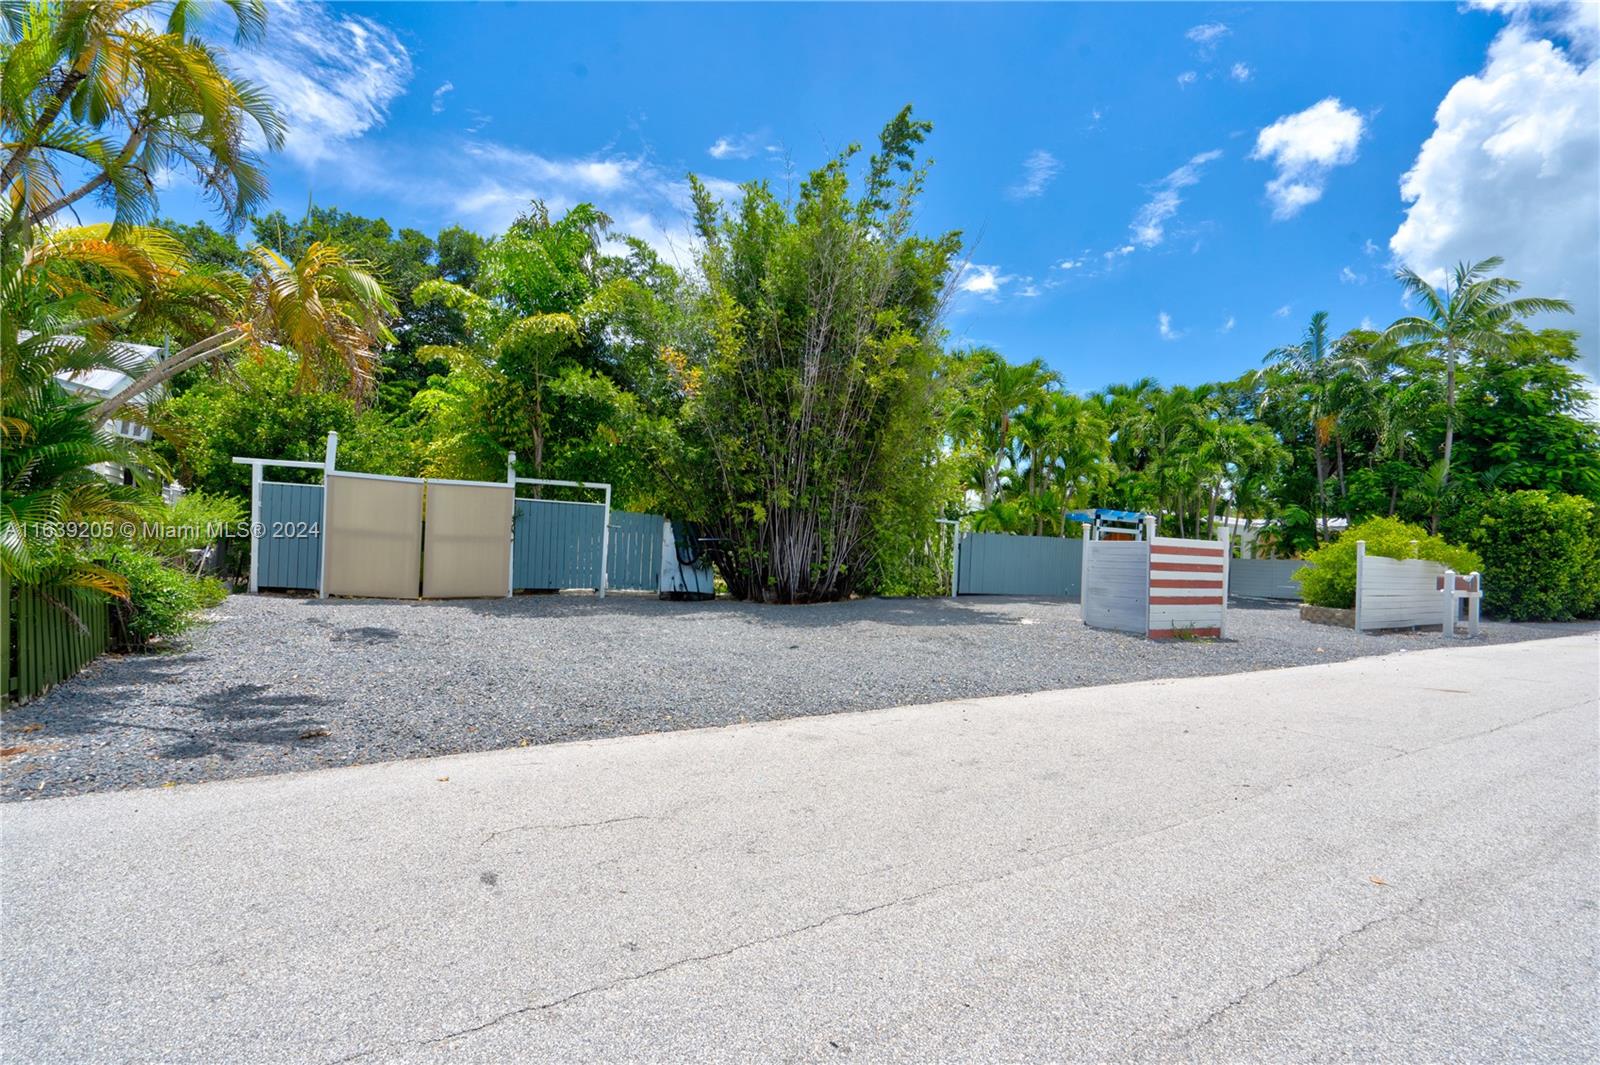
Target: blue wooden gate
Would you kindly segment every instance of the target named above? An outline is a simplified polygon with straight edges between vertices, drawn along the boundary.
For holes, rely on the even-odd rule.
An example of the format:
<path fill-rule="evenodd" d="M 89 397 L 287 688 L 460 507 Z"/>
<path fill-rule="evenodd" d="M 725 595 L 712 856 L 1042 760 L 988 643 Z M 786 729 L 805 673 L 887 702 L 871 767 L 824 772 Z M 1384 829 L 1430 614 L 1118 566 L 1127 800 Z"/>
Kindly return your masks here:
<path fill-rule="evenodd" d="M 602 504 L 545 500 L 517 499 L 515 511 L 513 553 L 513 590 L 557 590 L 571 588 L 600 588 L 602 536 L 606 510 Z"/>
<path fill-rule="evenodd" d="M 664 518 L 659 515 L 611 511 L 611 530 L 607 566 L 609 587 L 614 589 L 652 591 L 659 591 Z"/>
<path fill-rule="evenodd" d="M 305 485 L 263 481 L 260 486 L 259 520 L 262 527 L 260 537 L 254 542 L 259 555 L 255 563 L 257 587 L 293 590 L 315 590 L 319 587 L 321 567 L 321 531 L 323 488 L 319 485 Z"/>
<path fill-rule="evenodd" d="M 1068 538 L 973 532 L 963 534 L 960 541 L 957 594 L 991 594 L 995 595 L 1076 597 L 1080 595 L 1082 570 L 1082 540 Z"/>

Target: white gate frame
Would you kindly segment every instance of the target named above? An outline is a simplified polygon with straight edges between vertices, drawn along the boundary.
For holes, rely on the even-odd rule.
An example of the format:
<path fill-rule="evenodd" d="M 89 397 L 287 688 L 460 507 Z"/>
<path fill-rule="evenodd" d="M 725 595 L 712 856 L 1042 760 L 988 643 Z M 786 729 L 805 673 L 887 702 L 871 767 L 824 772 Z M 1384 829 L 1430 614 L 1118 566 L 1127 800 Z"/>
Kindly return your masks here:
<path fill-rule="evenodd" d="M 612 484 L 603 483 L 521 477 L 515 476 L 514 465 L 515 455 L 514 451 L 508 463 L 508 480 L 513 484 L 526 484 L 559 487 L 568 487 L 592 490 L 603 490 L 603 503 L 586 505 L 600 505 L 604 507 L 599 583 L 596 589 L 598 598 L 605 598 L 608 585 L 608 558 Z M 514 556 L 514 543 L 513 539 L 513 560 Z"/>
<path fill-rule="evenodd" d="M 326 470 L 329 463 L 298 460 L 271 460 L 249 457 L 232 457 L 232 463 L 251 466 L 250 545 L 251 549 L 248 590 L 253 594 L 258 592 L 259 543 L 262 533 L 260 518 L 261 490 L 264 469 L 269 467 Z M 318 595 L 323 596 L 320 573 Z M 327 519 L 324 505 L 323 522 Z M 319 538 L 322 527 L 319 523 Z"/>
<path fill-rule="evenodd" d="M 324 461 L 280 460 L 233 456 L 232 463 L 251 467 L 251 552 L 248 589 L 251 594 L 258 593 L 259 545 L 263 529 L 260 520 L 261 489 L 264 469 L 273 467 L 318 470 L 322 472 L 322 510 L 319 524 L 320 552 L 317 598 L 326 598 L 326 576 L 328 479 L 331 474 L 365 479 L 428 483 L 492 486 L 497 483 L 439 478 L 414 478 L 340 471 L 336 468 L 338 432 L 328 431 Z M 513 490 L 513 508 L 515 501 L 515 486 L 518 482 L 605 489 L 607 523 L 609 527 L 610 486 L 580 482 L 552 481 L 515 477 L 516 452 L 508 452 L 506 484 Z M 508 566 L 508 598 L 513 594 L 514 552 L 514 526 L 510 533 L 512 562 Z M 605 579 L 605 542 L 603 538 L 602 553 L 602 584 Z"/>

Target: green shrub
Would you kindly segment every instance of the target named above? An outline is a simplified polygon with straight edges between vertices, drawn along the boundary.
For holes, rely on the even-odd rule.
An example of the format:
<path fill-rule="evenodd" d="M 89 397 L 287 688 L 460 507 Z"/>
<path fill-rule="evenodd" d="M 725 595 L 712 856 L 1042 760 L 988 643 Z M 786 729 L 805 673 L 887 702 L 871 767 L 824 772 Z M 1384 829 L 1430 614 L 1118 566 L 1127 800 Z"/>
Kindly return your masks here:
<path fill-rule="evenodd" d="M 1530 490 L 1491 493 L 1479 502 L 1465 538 L 1482 556 L 1485 564 L 1484 611 L 1514 620 L 1563 620 L 1600 615 L 1600 508 L 1583 497 Z"/>
<path fill-rule="evenodd" d="M 231 496 L 211 494 L 198 490 L 185 494 L 171 504 L 155 500 L 146 507 L 134 542 L 138 548 L 163 559 L 182 561 L 188 551 L 203 548 L 225 537 L 248 537 L 248 504 Z"/>
<path fill-rule="evenodd" d="M 1372 519 L 1350 528 L 1339 539 L 1312 552 L 1305 559 L 1309 565 L 1292 575 L 1300 583 L 1305 601 L 1315 605 L 1347 609 L 1354 606 L 1356 577 L 1356 543 L 1365 540 L 1367 555 L 1404 559 L 1413 557 L 1438 562 L 1459 573 L 1483 571 L 1483 564 L 1478 555 L 1470 549 L 1453 545 L 1415 525 L 1386 517 Z"/>
<path fill-rule="evenodd" d="M 189 628 L 199 610 L 219 604 L 227 595 L 225 586 L 214 578 L 190 575 L 165 563 L 153 555 L 125 545 L 110 545 L 95 552 L 95 560 L 128 581 L 128 599 L 112 599 L 111 608 L 113 650 L 145 652 L 157 644 L 171 640 Z"/>

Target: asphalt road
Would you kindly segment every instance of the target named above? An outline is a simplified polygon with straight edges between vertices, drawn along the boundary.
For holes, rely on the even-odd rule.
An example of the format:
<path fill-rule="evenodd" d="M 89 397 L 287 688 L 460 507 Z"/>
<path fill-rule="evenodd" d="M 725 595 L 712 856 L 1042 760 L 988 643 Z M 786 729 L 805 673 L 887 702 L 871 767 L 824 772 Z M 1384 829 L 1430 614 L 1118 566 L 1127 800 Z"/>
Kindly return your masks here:
<path fill-rule="evenodd" d="M 1 1051 L 6 1061 L 765 1060 L 1167 1059 L 1593 1061 L 1598 1056 L 1597 733 L 1600 639 L 1587 637 L 1435 650 L 1288 670 L 1073 690 L 15 804 L 0 809 Z"/>

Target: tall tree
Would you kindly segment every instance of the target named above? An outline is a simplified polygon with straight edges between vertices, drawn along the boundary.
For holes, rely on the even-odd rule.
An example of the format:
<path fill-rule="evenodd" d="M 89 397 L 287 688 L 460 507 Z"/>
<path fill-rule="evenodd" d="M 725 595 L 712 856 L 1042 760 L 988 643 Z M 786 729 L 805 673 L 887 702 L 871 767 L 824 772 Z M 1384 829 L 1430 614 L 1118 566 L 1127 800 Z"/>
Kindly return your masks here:
<path fill-rule="evenodd" d="M 871 563 L 872 520 L 900 479 L 918 476 L 942 426 L 935 398 L 940 360 L 938 320 L 959 235 L 923 238 L 910 231 L 926 171 L 915 154 L 932 126 L 912 118 L 909 106 L 885 127 L 856 194 L 849 169 L 855 146 L 809 176 L 790 205 L 780 201 L 763 181 L 745 185 L 738 208 L 724 209 L 698 179 L 691 179 L 706 289 L 703 305 L 710 333 L 698 395 L 685 406 L 687 429 L 706 457 L 709 486 L 701 511 L 718 543 L 715 558 L 732 592 L 746 598 L 792 603 L 838 598 L 854 588 Z M 933 537 L 932 507 L 917 517 Z"/>
<path fill-rule="evenodd" d="M 1306 405 L 1311 432 L 1316 475 L 1316 507 L 1324 538 L 1328 535 L 1328 503 L 1326 486 L 1328 477 L 1327 446 L 1334 433 L 1338 417 L 1330 402 L 1330 389 L 1335 373 L 1332 342 L 1329 334 L 1327 311 L 1314 312 L 1300 343 L 1272 349 L 1264 361 L 1280 366 L 1288 372 L 1288 385 Z"/>
<path fill-rule="evenodd" d="M 280 145 L 284 125 L 261 90 L 228 72 L 197 31 L 198 5 L 189 0 L 72 0 L 58 3 L 5 4 L 0 10 L 0 31 L 7 45 L 0 77 L 0 211 L 0 232 L 11 241 L 94 193 L 112 201 L 119 226 L 148 219 L 156 205 L 157 179 L 169 169 L 188 168 L 230 225 L 236 225 L 266 196 L 267 184 L 252 144 Z M 259 38 L 265 29 L 266 0 L 228 0 L 241 44 Z"/>
<path fill-rule="evenodd" d="M 1539 297 L 1516 297 L 1522 283 L 1491 274 L 1504 263 L 1498 256 L 1472 264 L 1458 263 L 1441 290 L 1407 267 L 1395 273 L 1409 297 L 1420 303 L 1423 314 L 1401 317 L 1383 333 L 1383 341 L 1407 352 L 1432 354 L 1444 361 L 1446 418 L 1440 484 L 1441 492 L 1450 478 L 1456 419 L 1456 379 L 1460 359 L 1505 351 L 1508 343 L 1504 327 L 1519 319 L 1542 313 L 1573 312 L 1569 301 Z"/>

